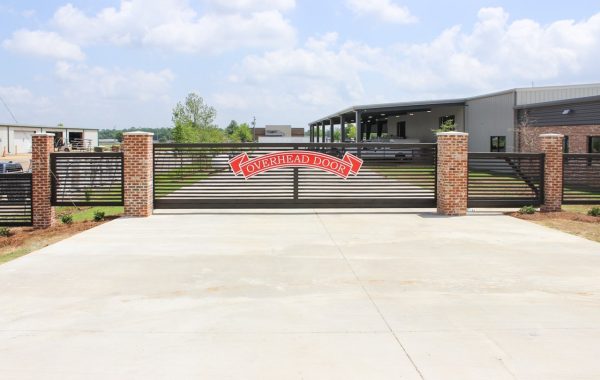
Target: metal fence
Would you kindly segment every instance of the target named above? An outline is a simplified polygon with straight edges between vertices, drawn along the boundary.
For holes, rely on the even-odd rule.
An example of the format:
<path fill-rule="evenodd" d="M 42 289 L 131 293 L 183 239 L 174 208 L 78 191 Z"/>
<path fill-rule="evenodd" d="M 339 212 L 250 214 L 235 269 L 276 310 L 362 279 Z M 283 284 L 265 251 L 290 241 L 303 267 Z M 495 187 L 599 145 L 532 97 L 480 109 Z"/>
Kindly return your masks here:
<path fill-rule="evenodd" d="M 268 208 L 289 207 L 435 207 L 436 167 L 436 144 L 362 144 L 340 143 L 321 144 L 317 143 L 265 143 L 261 144 L 154 144 L 154 208 L 240 208 L 263 207 Z M 247 180 L 233 174 L 229 166 L 229 160 L 242 153 L 246 153 L 251 159 L 271 153 L 292 150 L 318 151 L 340 158 L 347 152 L 361 157 L 365 161 L 358 175 L 343 179 L 329 173 L 310 168 L 283 168 L 266 172 Z"/>
<path fill-rule="evenodd" d="M 468 199 L 469 207 L 516 207 L 528 205 L 540 205 L 543 201 L 544 163 L 544 154 L 508 153 L 469 153 L 469 166 Z"/>
<path fill-rule="evenodd" d="M 600 154 L 564 154 L 563 187 L 563 203 L 568 204 L 600 204 Z"/>
<path fill-rule="evenodd" d="M 57 206 L 118 206 L 123 205 L 123 153 L 51 153 L 52 186 L 52 205 Z"/>
<path fill-rule="evenodd" d="M 32 175 L 29 173 L 21 173 L 17 174 L 0 174 L 0 226 L 31 226 L 33 222 L 32 209 Z"/>

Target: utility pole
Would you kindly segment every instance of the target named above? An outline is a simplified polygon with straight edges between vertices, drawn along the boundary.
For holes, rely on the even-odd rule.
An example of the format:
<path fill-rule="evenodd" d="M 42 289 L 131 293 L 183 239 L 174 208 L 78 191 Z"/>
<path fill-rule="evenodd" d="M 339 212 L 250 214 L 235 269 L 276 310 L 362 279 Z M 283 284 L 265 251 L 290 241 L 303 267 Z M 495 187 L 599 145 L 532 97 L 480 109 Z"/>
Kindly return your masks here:
<path fill-rule="evenodd" d="M 253 117 L 252 126 L 253 138 L 253 142 L 256 142 L 256 136 L 255 132 L 256 124 L 256 118 L 255 116 Z"/>

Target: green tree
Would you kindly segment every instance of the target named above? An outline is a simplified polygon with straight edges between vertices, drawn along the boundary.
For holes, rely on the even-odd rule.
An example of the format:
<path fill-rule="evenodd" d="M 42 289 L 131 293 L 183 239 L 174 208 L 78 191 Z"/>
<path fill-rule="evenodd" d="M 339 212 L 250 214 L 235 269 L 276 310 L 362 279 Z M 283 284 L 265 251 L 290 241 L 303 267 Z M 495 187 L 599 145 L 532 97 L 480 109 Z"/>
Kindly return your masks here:
<path fill-rule="evenodd" d="M 345 141 L 346 140 L 347 141 L 351 139 L 356 139 L 356 131 L 357 133 L 356 125 L 354 124 L 348 124 L 345 129 L 346 137 Z"/>
<path fill-rule="evenodd" d="M 239 126 L 237 122 L 234 120 L 233 119 L 225 129 L 225 131 L 229 136 L 233 135 L 236 130 Z"/>
<path fill-rule="evenodd" d="M 456 130 L 456 125 L 454 121 L 455 120 L 450 119 L 442 123 L 438 129 L 433 130 L 434 133 L 448 132 L 452 132 Z"/>
<path fill-rule="evenodd" d="M 190 93 L 182 104 L 180 101 L 174 108 L 172 114 L 172 120 L 174 125 L 173 132 L 173 138 L 176 142 L 181 143 L 212 142 L 220 142 L 224 140 L 224 132 L 214 125 L 214 121 L 216 117 L 216 109 L 204 103 L 203 98 L 194 93 Z"/>

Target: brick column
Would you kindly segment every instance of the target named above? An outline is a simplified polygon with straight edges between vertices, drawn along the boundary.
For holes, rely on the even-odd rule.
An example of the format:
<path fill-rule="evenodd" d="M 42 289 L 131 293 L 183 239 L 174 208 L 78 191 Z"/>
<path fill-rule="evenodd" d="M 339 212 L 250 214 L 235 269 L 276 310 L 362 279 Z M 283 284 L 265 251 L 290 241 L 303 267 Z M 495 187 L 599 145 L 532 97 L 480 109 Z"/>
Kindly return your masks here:
<path fill-rule="evenodd" d="M 438 214 L 452 216 L 464 216 L 467 212 L 468 190 L 468 133 L 458 132 L 444 132 L 437 134 L 438 141 L 437 166 L 437 206 Z"/>
<path fill-rule="evenodd" d="M 123 133 L 124 170 L 124 194 L 125 216 L 136 217 L 147 217 L 152 215 L 153 209 L 153 134 L 144 132 Z"/>
<path fill-rule="evenodd" d="M 540 139 L 541 147 L 542 151 L 545 155 L 544 172 L 544 203 L 541 208 L 541 212 L 561 212 L 563 189 L 563 144 L 564 136 L 560 134 L 541 134 Z"/>
<path fill-rule="evenodd" d="M 33 227 L 37 229 L 43 229 L 51 227 L 55 221 L 55 211 L 51 204 L 51 182 L 50 159 L 50 153 L 53 152 L 54 144 L 54 134 L 48 133 L 37 133 L 32 135 L 32 159 L 31 163 L 32 175 L 32 199 L 33 221 Z"/>

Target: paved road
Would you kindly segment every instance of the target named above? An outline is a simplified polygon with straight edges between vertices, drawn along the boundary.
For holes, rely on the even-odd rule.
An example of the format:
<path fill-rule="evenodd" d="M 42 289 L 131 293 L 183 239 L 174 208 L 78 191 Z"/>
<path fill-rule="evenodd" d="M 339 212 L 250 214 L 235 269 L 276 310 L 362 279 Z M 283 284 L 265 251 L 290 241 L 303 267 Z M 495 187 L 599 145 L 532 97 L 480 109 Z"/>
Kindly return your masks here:
<path fill-rule="evenodd" d="M 329 212 L 311 210 L 231 213 L 220 211 L 184 215 L 164 214 L 145 219 L 121 219 L 99 227 L 0 267 L 0 370 L 2 379 L 399 379 L 600 379 L 600 245 L 515 219 L 491 214 L 449 219 L 426 213 L 408 213 L 390 210 Z"/>

